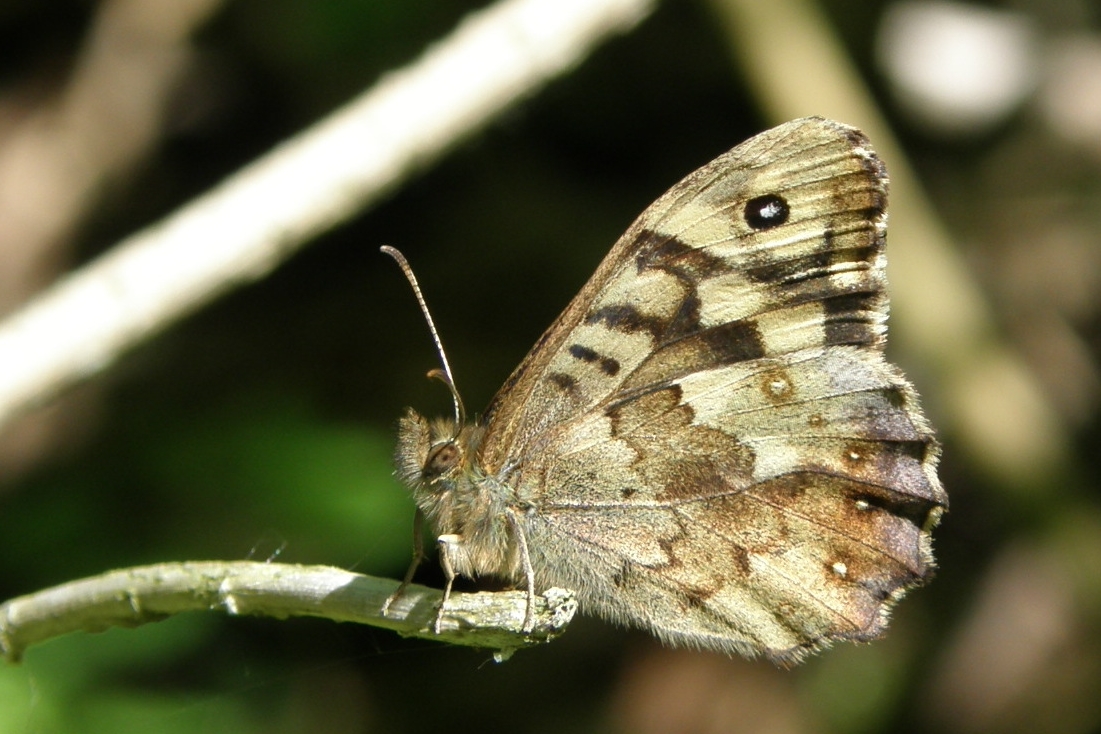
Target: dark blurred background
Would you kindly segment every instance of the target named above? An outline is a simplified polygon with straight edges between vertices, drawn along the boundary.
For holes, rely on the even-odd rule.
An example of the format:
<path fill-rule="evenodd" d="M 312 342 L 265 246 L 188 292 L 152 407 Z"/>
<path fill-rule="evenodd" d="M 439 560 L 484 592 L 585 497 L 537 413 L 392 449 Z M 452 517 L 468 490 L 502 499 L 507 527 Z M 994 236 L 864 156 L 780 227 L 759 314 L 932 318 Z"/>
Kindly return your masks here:
<path fill-rule="evenodd" d="M 647 635 L 581 617 L 560 640 L 497 665 L 487 654 L 332 622 L 187 615 L 138 629 L 71 635 L 31 649 L 22 665 L 0 667 L 0 734 L 8 732 L 534 732 L 1087 732 L 1101 730 L 1101 499 L 1098 492 L 1098 321 L 1101 272 L 1101 10 L 1084 0 L 982 4 L 828 0 L 799 7 L 860 71 L 854 83 L 870 91 L 949 235 L 955 274 L 943 280 L 894 207 L 889 252 L 901 253 L 894 286 L 931 299 L 896 297 L 892 356 L 914 378 L 945 444 L 942 475 L 953 504 L 936 536 L 939 577 L 898 606 L 888 637 L 868 646 L 838 646 L 795 670 L 662 647 Z M 406 404 L 428 414 L 449 411 L 447 390 L 423 377 L 436 363 L 425 326 L 404 280 L 378 246 L 403 248 L 421 279 L 467 404 L 479 410 L 578 288 L 633 217 L 681 176 L 778 119 L 720 1 L 667 0 L 637 30 L 600 46 L 584 63 L 499 118 L 360 217 L 308 246 L 263 281 L 241 288 L 135 349 L 106 372 L 0 433 L 0 600 L 114 568 L 164 561 L 246 559 L 325 564 L 399 578 L 409 557 L 412 502 L 389 474 L 394 421 Z M 417 56 L 479 5 L 448 0 L 191 0 L 187 2 L 2 0 L 0 12 L 0 303 L 8 313 L 52 281 L 162 217 Z M 82 68 L 113 36 L 96 32 L 108 17 L 155 11 L 164 16 L 164 51 L 146 48 L 144 92 L 79 98 Z M 50 126 L 83 104 L 125 107 L 136 125 L 117 141 L 80 132 L 81 116 Z M 926 310 L 959 301 L 958 279 L 980 296 L 983 342 L 951 336 L 953 315 Z M 35 200 L 55 217 L 27 225 L 5 204 L 34 188 Z M 438 585 L 439 570 L 429 565 L 418 579 Z"/>

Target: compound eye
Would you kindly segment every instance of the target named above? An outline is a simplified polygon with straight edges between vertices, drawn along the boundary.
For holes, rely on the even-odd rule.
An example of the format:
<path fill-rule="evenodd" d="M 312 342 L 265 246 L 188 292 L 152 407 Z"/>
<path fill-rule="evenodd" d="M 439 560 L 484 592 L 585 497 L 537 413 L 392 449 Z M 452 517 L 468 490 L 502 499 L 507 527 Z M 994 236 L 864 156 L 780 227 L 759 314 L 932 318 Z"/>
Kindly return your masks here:
<path fill-rule="evenodd" d="M 460 463 L 461 453 L 458 447 L 452 441 L 435 446 L 430 450 L 424 465 L 423 473 L 426 478 L 431 479 L 448 473 Z"/>

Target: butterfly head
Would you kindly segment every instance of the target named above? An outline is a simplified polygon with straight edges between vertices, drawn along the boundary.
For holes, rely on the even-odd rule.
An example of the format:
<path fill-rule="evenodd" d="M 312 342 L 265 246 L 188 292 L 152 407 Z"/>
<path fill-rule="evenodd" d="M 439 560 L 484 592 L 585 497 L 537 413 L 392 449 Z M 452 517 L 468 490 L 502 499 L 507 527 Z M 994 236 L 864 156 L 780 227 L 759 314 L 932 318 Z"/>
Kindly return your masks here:
<path fill-rule="evenodd" d="M 444 494 L 463 478 L 475 471 L 474 453 L 480 441 L 482 429 L 477 426 L 460 424 L 450 419 L 438 419 L 430 421 L 410 408 L 399 422 L 399 437 L 396 454 L 396 473 L 400 480 L 410 488 L 419 503 L 422 496 Z"/>

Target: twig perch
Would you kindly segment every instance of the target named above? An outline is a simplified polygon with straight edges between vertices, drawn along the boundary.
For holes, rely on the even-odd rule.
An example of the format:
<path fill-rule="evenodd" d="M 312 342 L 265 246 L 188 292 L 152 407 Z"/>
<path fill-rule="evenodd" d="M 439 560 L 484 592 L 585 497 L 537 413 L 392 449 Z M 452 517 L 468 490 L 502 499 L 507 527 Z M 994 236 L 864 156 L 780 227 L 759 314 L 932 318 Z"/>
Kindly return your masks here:
<path fill-rule="evenodd" d="M 233 615 L 254 615 L 274 617 L 310 616 L 387 628 L 404 636 L 424 638 L 459 645 L 493 649 L 499 661 L 517 649 L 547 642 L 563 632 L 578 606 L 572 592 L 553 588 L 536 597 L 535 625 L 531 633 L 521 633 L 528 597 L 523 591 L 454 593 L 448 602 L 438 635 L 433 628 L 442 592 L 413 584 L 391 605 L 385 617 L 380 612 L 383 602 L 399 586 L 397 581 L 358 574 L 327 566 L 307 566 L 242 561 L 230 562 L 210 561 L 160 564 L 124 569 L 67 583 L 10 600 L 0 606 L 0 658 L 18 663 L 27 647 L 73 631 L 98 632 L 113 627 L 134 627 L 188 611 L 221 610 Z"/>

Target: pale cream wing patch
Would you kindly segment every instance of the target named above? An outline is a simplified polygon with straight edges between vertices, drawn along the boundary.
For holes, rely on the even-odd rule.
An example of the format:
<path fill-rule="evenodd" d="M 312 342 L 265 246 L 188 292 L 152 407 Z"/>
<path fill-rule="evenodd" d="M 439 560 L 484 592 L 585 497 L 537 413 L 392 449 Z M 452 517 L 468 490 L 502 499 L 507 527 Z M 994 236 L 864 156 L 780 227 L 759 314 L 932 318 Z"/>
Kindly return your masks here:
<path fill-rule="evenodd" d="M 715 364 L 747 360 L 830 344 L 882 345 L 885 311 L 883 247 L 887 176 L 858 131 L 831 121 L 809 118 L 782 125 L 751 139 L 685 178 L 646 210 L 616 244 L 584 288 L 538 342 L 493 400 L 486 416 L 487 430 L 479 461 L 490 473 L 523 461 L 551 427 L 588 410 L 619 389 L 658 382 Z"/>

